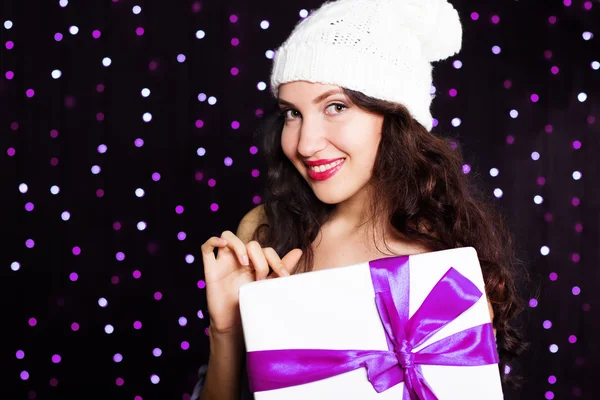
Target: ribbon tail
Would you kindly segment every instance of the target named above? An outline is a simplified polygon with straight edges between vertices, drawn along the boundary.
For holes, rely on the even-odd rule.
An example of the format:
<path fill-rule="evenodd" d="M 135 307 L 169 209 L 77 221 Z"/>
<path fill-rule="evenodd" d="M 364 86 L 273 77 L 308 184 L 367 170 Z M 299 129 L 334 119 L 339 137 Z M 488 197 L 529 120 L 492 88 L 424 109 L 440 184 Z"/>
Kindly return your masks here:
<path fill-rule="evenodd" d="M 410 397 L 406 397 L 402 400 L 438 400 L 438 399 L 433 390 L 427 382 L 425 378 L 422 373 L 421 368 L 418 366 L 406 372 L 405 388 L 408 387 L 408 392 Z"/>

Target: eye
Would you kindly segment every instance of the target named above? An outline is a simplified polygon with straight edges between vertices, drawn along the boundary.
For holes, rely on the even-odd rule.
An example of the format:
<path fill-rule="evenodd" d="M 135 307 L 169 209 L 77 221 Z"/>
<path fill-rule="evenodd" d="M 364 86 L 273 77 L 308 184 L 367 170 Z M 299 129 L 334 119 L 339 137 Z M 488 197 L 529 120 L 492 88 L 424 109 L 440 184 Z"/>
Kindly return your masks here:
<path fill-rule="evenodd" d="M 333 110 L 333 114 L 340 114 L 348 108 L 349 107 L 341 103 L 335 103 L 330 105 L 327 108 L 327 110 Z"/>
<path fill-rule="evenodd" d="M 296 110 L 288 108 L 289 109 L 286 109 L 282 110 L 282 115 L 284 115 L 286 120 L 296 119 L 296 118 L 300 116 L 300 113 Z"/>

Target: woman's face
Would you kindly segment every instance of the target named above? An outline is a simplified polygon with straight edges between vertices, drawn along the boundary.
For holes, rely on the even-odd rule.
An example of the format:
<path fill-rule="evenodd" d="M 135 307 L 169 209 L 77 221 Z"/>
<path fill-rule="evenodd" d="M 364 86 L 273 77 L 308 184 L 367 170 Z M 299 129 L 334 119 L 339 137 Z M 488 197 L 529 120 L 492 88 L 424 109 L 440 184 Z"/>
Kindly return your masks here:
<path fill-rule="evenodd" d="M 323 202 L 329 204 L 337 204 L 363 193 L 370 179 L 381 136 L 383 116 L 369 113 L 351 104 L 340 87 L 302 81 L 283 84 L 279 89 L 279 106 L 284 113 L 285 121 L 281 141 L 282 148 L 285 154 L 312 188 L 316 196 Z M 328 171 L 310 172 L 308 163 L 322 160 L 337 160 L 318 168 L 330 168 L 332 164 L 340 163 Z"/>

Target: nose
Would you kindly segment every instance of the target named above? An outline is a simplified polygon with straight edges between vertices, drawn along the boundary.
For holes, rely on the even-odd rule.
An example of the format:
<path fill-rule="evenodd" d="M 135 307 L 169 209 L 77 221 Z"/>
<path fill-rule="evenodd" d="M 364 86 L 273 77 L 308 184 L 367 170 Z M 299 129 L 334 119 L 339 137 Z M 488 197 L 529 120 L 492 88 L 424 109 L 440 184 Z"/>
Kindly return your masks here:
<path fill-rule="evenodd" d="M 305 158 L 309 158 L 325 148 L 327 144 L 326 132 L 322 123 L 315 119 L 305 118 L 302 122 L 299 133 L 298 140 L 297 151 L 299 155 Z"/>

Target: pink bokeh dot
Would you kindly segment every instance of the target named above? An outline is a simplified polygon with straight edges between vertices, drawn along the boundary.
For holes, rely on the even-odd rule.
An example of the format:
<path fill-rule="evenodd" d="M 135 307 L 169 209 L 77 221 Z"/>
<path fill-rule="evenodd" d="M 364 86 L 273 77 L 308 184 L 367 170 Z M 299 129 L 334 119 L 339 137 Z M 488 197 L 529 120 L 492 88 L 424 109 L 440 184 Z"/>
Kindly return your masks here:
<path fill-rule="evenodd" d="M 233 14 L 234 15 L 231 15 L 229 19 L 231 23 L 235 23 L 239 20 L 238 19 L 237 15 Z"/>
<path fill-rule="evenodd" d="M 58 380 L 55 378 L 51 378 L 49 384 L 50 382 L 50 386 L 55 387 L 58 385 Z"/>
<path fill-rule="evenodd" d="M 545 177 L 541 176 L 539 177 L 538 177 L 536 181 L 537 181 L 537 184 L 541 186 L 545 185 L 546 181 Z"/>
<path fill-rule="evenodd" d="M 583 230 L 583 225 L 580 223 L 576 223 L 575 226 L 575 230 L 576 232 L 581 233 Z"/>
<path fill-rule="evenodd" d="M 500 21 L 500 17 L 496 15 L 492 16 L 491 20 L 493 24 L 498 24 Z"/>
<path fill-rule="evenodd" d="M 251 176 L 255 178 L 259 176 L 260 175 L 260 171 L 256 169 L 253 169 L 251 172 Z"/>
<path fill-rule="evenodd" d="M 154 299 L 157 300 L 157 301 L 162 299 L 162 293 L 158 292 L 155 292 L 154 295 Z"/>
<path fill-rule="evenodd" d="M 551 24 L 555 24 L 557 21 L 557 17 L 555 16 L 551 16 L 548 18 L 548 22 Z"/>
<path fill-rule="evenodd" d="M 206 286 L 206 284 L 204 280 L 199 280 L 197 283 L 198 288 L 200 289 L 204 289 Z"/>
<path fill-rule="evenodd" d="M 115 382 L 117 386 L 122 386 L 124 384 L 124 380 L 123 379 L 119 377 L 120 378 L 117 378 Z"/>
<path fill-rule="evenodd" d="M 202 181 L 204 177 L 204 174 L 201 172 L 196 172 L 194 176 L 196 181 Z"/>
<path fill-rule="evenodd" d="M 133 275 L 134 279 L 138 279 L 141 278 L 141 274 L 142 275 L 140 271 L 139 270 L 135 270 L 132 275 Z"/>
<path fill-rule="evenodd" d="M 121 223 L 117 221 L 113 223 L 113 229 L 117 231 L 121 229 L 122 227 Z"/>
<path fill-rule="evenodd" d="M 591 1 L 586 1 L 584 4 L 584 9 L 588 11 L 592 9 L 593 5 Z"/>
<path fill-rule="evenodd" d="M 547 391 L 545 394 L 545 398 L 549 400 L 555 399 L 554 398 L 554 393 L 550 391 Z"/>
<path fill-rule="evenodd" d="M 101 34 L 102 33 L 98 30 L 94 30 L 92 33 L 93 38 L 96 39 L 100 38 Z"/>
<path fill-rule="evenodd" d="M 550 124 L 546 124 L 548 125 L 545 125 L 544 129 L 546 133 L 552 133 L 553 131 L 553 126 Z"/>
<path fill-rule="evenodd" d="M 16 150 L 12 147 L 7 149 L 7 155 L 11 157 L 15 155 L 16 154 Z"/>
<path fill-rule="evenodd" d="M 137 30 L 135 31 L 137 36 L 142 36 L 144 33 L 144 29 L 143 27 L 139 27 L 135 29 Z"/>
<path fill-rule="evenodd" d="M 210 179 L 209 179 L 207 183 L 209 187 L 213 187 L 216 186 L 216 180 L 212 178 Z"/>
<path fill-rule="evenodd" d="M 204 126 L 204 122 L 201 120 L 196 120 L 195 124 L 196 128 L 202 128 Z"/>
<path fill-rule="evenodd" d="M 231 127 L 234 129 L 239 129 L 240 127 L 240 123 L 238 121 L 234 121 L 231 123 Z"/>
<path fill-rule="evenodd" d="M 578 263 L 580 260 L 580 255 L 576 253 L 573 253 L 571 256 L 571 261 L 574 263 Z"/>
<path fill-rule="evenodd" d="M 100 189 L 99 188 L 96 192 L 96 196 L 99 198 L 102 198 L 104 195 L 104 190 Z"/>
<path fill-rule="evenodd" d="M 560 71 L 560 68 L 557 66 L 552 66 L 550 70 L 553 75 L 557 75 Z"/>
<path fill-rule="evenodd" d="M 28 320 L 28 324 L 33 327 L 37 325 L 37 320 L 33 317 Z"/>
<path fill-rule="evenodd" d="M 35 95 L 35 91 L 32 89 L 28 89 L 26 92 L 26 96 L 30 98 L 34 96 Z"/>
<path fill-rule="evenodd" d="M 175 210 L 177 214 L 182 214 L 184 211 L 184 207 L 180 205 L 176 206 Z"/>
<path fill-rule="evenodd" d="M 551 375 L 548 378 L 548 382 L 551 384 L 555 384 L 556 382 L 557 381 L 555 376 Z"/>
<path fill-rule="evenodd" d="M 570 335 L 568 339 L 568 341 L 572 344 L 576 343 L 577 339 L 578 338 L 574 335 Z"/>
<path fill-rule="evenodd" d="M 257 195 L 252 197 L 254 198 L 252 199 L 253 203 L 253 204 L 257 205 L 261 203 L 262 200 L 260 196 Z"/>
<path fill-rule="evenodd" d="M 10 71 L 7 71 L 5 74 L 5 76 L 7 80 L 11 80 L 13 79 L 15 75 L 14 72 Z"/>
<path fill-rule="evenodd" d="M 74 248 L 73 246 L 72 253 L 75 255 L 79 255 L 81 254 L 81 250 L 80 247 L 76 246 Z"/>
<path fill-rule="evenodd" d="M 476 12 L 472 12 L 470 16 L 472 20 L 476 21 L 477 20 L 479 19 L 479 14 Z"/>
<path fill-rule="evenodd" d="M 507 144 L 511 145 L 514 144 L 515 140 L 515 139 L 512 135 L 508 135 L 506 138 L 506 140 Z"/>
<path fill-rule="evenodd" d="M 53 166 L 57 166 L 59 162 L 59 160 L 55 157 L 53 157 L 52 159 L 51 157 L 50 164 Z"/>
<path fill-rule="evenodd" d="M 571 201 L 571 204 L 576 207 L 580 205 L 580 199 L 576 197 L 573 197 Z"/>
<path fill-rule="evenodd" d="M 239 45 L 240 41 L 238 38 L 232 38 L 231 41 L 232 46 L 234 46 L 234 47 Z"/>
<path fill-rule="evenodd" d="M 142 328 L 142 323 L 139 321 L 135 321 L 133 325 L 134 329 L 138 330 Z"/>
<path fill-rule="evenodd" d="M 551 272 L 549 275 L 549 279 L 552 281 L 556 281 L 558 278 L 558 274 L 554 272 Z"/>
<path fill-rule="evenodd" d="M 185 341 L 184 340 L 181 344 L 181 348 L 184 350 L 188 350 L 190 346 L 189 342 Z"/>
<path fill-rule="evenodd" d="M 50 132 L 51 139 L 52 138 L 56 138 L 58 137 L 59 133 L 56 129 L 52 129 Z"/>
<path fill-rule="evenodd" d="M 210 206 L 211 211 L 215 212 L 218 211 L 219 207 L 217 203 L 212 203 Z"/>
<path fill-rule="evenodd" d="M 78 323 L 74 322 L 71 325 L 72 332 L 73 331 L 78 331 L 80 327 Z"/>
<path fill-rule="evenodd" d="M 547 222 L 552 222 L 553 220 L 553 216 L 550 212 L 546 212 L 544 215 L 544 220 Z"/>

